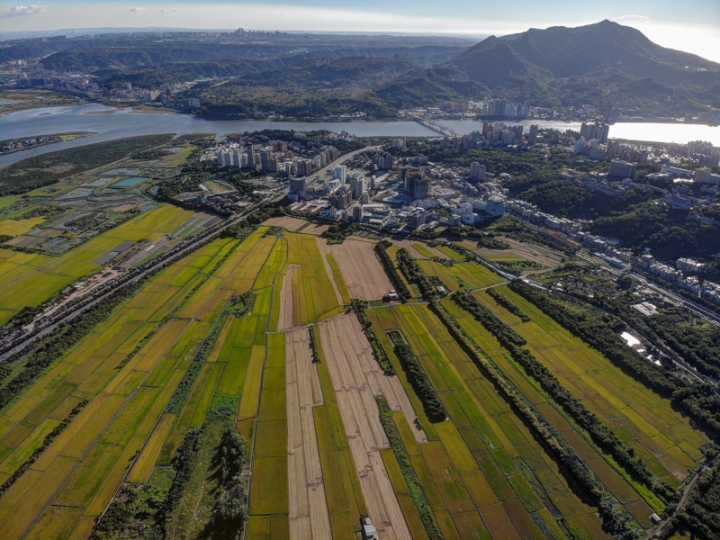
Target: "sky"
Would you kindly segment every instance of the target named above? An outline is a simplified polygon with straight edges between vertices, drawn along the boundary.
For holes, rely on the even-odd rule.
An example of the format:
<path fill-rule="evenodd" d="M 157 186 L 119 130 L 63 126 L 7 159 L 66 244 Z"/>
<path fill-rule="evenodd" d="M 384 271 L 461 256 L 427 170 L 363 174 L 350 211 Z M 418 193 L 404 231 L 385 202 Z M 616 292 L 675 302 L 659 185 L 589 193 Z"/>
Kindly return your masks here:
<path fill-rule="evenodd" d="M 155 1 L 40 0 L 40 4 L 0 4 L 0 32 L 50 30 L 109 27 L 168 27 L 202 29 L 229 29 L 331 32 L 369 32 L 472 36 L 502 35 L 558 25 L 577 26 L 608 19 L 637 28 L 659 45 L 697 54 L 720 63 L 720 0 L 660 0 L 604 0 L 600 2 L 580 2 L 576 0 L 547 0 L 533 2 L 526 0 L 352 0 L 284 0 L 218 1 L 202 2 L 186 0 L 173 2 Z"/>

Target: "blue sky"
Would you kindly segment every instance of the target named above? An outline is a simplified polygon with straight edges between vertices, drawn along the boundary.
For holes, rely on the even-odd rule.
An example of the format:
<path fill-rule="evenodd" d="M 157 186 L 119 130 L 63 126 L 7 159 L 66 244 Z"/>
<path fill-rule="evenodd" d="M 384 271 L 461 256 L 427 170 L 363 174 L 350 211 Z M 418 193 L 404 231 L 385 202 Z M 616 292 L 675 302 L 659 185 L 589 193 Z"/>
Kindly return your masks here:
<path fill-rule="evenodd" d="M 472 36 L 499 35 L 555 25 L 575 26 L 609 19 L 638 28 L 654 41 L 662 45 L 699 54 L 720 62 L 720 0 L 684 0 L 681 5 L 677 0 L 607 0 L 592 2 L 580 2 L 576 0 L 553 0 L 538 2 L 523 0 L 488 1 L 484 0 L 316 0 L 223 1 L 197 2 L 187 0 L 175 2 L 132 0 L 134 1 L 38 0 L 38 4 L 9 4 L 4 2 L 0 7 L 0 31 L 52 30 L 74 28 L 109 27 L 168 27 L 228 29 L 239 28 L 264 30 L 347 31 L 465 35 Z"/>

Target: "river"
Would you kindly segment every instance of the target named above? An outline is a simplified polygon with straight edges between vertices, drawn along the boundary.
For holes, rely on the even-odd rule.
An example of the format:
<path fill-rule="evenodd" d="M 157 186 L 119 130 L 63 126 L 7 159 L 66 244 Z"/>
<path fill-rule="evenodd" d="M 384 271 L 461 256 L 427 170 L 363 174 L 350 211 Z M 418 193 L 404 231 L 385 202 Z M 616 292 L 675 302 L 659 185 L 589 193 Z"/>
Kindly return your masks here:
<path fill-rule="evenodd" d="M 167 133 L 214 133 L 219 134 L 270 129 L 284 129 L 300 131 L 323 130 L 339 131 L 344 130 L 359 136 L 410 136 L 427 137 L 438 136 L 438 133 L 413 121 L 329 122 L 290 122 L 262 120 L 224 121 L 214 121 L 199 119 L 179 113 L 134 112 L 129 109 L 117 109 L 97 104 L 88 105 L 34 109 L 15 112 L 0 117 L 0 140 L 4 140 L 69 132 L 95 132 L 90 136 L 0 156 L 0 167 L 29 157 L 53 151 L 132 136 Z M 693 124 L 619 123 L 610 127 L 611 138 L 617 138 L 647 141 L 687 143 L 692 140 L 710 141 L 715 146 L 720 146 L 720 128 Z M 508 122 L 527 126 L 537 124 L 542 128 L 579 129 L 580 123 L 525 119 L 519 122 Z M 481 123 L 474 121 L 447 120 L 442 123 L 462 134 L 481 129 Z"/>

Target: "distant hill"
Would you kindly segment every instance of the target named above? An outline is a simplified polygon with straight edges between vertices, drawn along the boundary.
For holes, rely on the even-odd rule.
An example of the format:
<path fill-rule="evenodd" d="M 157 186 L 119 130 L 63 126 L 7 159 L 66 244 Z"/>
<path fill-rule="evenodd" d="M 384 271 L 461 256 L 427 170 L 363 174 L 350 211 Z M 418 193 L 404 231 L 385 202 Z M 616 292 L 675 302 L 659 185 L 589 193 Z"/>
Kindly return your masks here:
<path fill-rule="evenodd" d="M 664 48 L 652 42 L 638 30 L 606 20 L 599 23 L 575 28 L 553 27 L 544 30 L 532 29 L 522 33 L 500 37 L 492 36 L 461 53 L 439 67 L 459 69 L 469 80 L 484 84 L 496 95 L 552 105 L 557 104 L 571 105 L 589 103 L 602 107 L 610 103 L 652 115 L 663 114 L 678 116 L 695 113 L 718 100 L 713 91 L 720 83 L 720 65 L 695 55 Z"/>

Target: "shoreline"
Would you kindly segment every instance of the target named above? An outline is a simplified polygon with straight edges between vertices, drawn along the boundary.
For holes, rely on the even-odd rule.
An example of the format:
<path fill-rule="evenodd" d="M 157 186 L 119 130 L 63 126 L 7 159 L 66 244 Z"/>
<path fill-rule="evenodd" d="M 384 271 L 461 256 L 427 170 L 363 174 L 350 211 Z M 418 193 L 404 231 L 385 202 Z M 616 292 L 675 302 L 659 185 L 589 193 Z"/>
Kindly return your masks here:
<path fill-rule="evenodd" d="M 29 146 L 17 148 L 7 151 L 0 151 L 0 156 L 4 156 L 55 144 L 80 139 L 98 134 L 98 132 L 67 132 L 65 133 L 55 133 L 40 135 L 25 137 L 18 139 L 12 139 L 4 141 L 0 141 L 0 146 L 21 140 L 34 139 L 41 137 L 60 137 L 60 140 L 47 141 Z"/>

